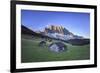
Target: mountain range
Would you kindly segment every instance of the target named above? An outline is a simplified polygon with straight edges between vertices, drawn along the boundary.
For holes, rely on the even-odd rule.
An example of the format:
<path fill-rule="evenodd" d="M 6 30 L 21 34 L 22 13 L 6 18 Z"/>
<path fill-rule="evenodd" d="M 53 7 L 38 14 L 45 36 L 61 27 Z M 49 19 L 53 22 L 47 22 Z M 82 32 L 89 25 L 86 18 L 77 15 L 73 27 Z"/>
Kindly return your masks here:
<path fill-rule="evenodd" d="M 56 30 L 54 29 L 52 29 L 48 27 L 47 29 L 47 27 L 43 30 L 45 31 L 38 31 L 40 32 L 36 31 L 38 32 L 32 30 L 27 27 L 23 25 L 21 25 L 21 34 L 29 35 L 34 37 L 35 36 L 41 38 L 46 38 L 51 39 L 58 40 L 74 45 L 82 45 L 89 44 L 90 43 L 90 39 L 85 38 L 80 36 L 74 35 L 74 34 L 70 32 L 66 29 L 62 27 L 63 28 L 59 27 L 60 26 L 56 27 L 57 29 Z M 61 28 L 62 29 L 59 29 L 57 28 Z M 54 28 L 56 26 L 52 27 Z M 71 37 L 68 36 L 73 36 Z M 51 27 L 51 26 L 50 25 L 50 27 Z M 48 30 L 49 30 L 49 31 L 48 32 Z"/>
<path fill-rule="evenodd" d="M 50 25 L 50 26 L 44 28 L 44 31 L 41 31 L 40 34 L 46 35 L 46 36 L 59 39 L 63 40 L 76 39 L 83 39 L 83 37 L 81 36 L 76 35 L 71 32 L 65 28 L 61 26 Z"/>

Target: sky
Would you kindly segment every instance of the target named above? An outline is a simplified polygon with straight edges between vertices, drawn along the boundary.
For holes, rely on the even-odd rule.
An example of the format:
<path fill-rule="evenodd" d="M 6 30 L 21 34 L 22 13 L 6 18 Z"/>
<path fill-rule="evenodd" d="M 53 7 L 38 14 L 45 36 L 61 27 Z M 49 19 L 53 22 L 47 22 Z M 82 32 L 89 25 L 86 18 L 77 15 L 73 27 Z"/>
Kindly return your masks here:
<path fill-rule="evenodd" d="M 88 13 L 84 13 L 80 12 L 82 13 L 76 12 L 64 12 L 48 11 L 44 11 L 28 10 L 21 10 L 21 24 L 35 31 L 39 31 L 39 30 L 41 31 L 46 27 L 51 25 L 62 26 L 69 30 L 71 32 L 75 34 L 76 35 L 82 36 L 88 38 L 90 37 L 90 14 Z"/>

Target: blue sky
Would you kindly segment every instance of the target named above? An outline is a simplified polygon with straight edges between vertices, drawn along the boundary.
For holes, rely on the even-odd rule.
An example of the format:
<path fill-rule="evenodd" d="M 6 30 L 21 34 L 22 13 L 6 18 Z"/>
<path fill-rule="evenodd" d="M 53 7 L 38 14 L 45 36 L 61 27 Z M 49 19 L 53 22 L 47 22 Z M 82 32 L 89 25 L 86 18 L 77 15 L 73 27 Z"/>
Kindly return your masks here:
<path fill-rule="evenodd" d="M 38 30 L 42 30 L 46 27 L 50 25 L 53 25 L 62 26 L 69 30 L 71 32 L 75 34 L 76 35 L 78 35 L 89 38 L 90 36 L 90 14 L 88 13 L 83 13 L 69 12 L 59 12 L 47 11 L 43 11 L 29 10 L 21 10 L 21 24 L 31 29 L 36 31 Z"/>

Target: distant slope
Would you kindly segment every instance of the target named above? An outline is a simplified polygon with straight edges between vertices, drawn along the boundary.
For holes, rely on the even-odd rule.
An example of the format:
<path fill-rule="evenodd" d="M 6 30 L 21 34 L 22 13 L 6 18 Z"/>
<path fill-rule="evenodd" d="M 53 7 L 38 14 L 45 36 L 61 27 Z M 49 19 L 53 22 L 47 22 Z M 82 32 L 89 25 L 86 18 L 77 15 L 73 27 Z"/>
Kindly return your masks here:
<path fill-rule="evenodd" d="M 34 32 L 28 28 L 23 25 L 21 25 L 21 33 L 23 34 L 34 35 Z"/>
<path fill-rule="evenodd" d="M 50 38 L 47 36 L 45 36 L 41 34 L 37 33 L 23 25 L 21 25 L 21 34 L 24 34 L 34 36 L 41 37 Z"/>
<path fill-rule="evenodd" d="M 71 39 L 66 42 L 73 45 L 83 45 L 90 44 L 90 39 Z"/>

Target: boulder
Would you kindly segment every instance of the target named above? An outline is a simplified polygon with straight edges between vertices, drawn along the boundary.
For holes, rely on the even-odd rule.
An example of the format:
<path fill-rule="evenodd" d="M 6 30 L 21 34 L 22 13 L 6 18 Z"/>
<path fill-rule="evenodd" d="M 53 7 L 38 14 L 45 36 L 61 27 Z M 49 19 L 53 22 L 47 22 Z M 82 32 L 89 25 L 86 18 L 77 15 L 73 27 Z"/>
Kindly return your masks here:
<path fill-rule="evenodd" d="M 39 46 L 43 47 L 46 46 L 46 41 L 40 41 L 39 44 Z"/>
<path fill-rule="evenodd" d="M 64 43 L 60 42 L 56 42 L 54 43 L 53 43 L 49 45 L 49 49 L 54 52 L 61 52 L 66 50 L 67 48 L 67 47 Z"/>

